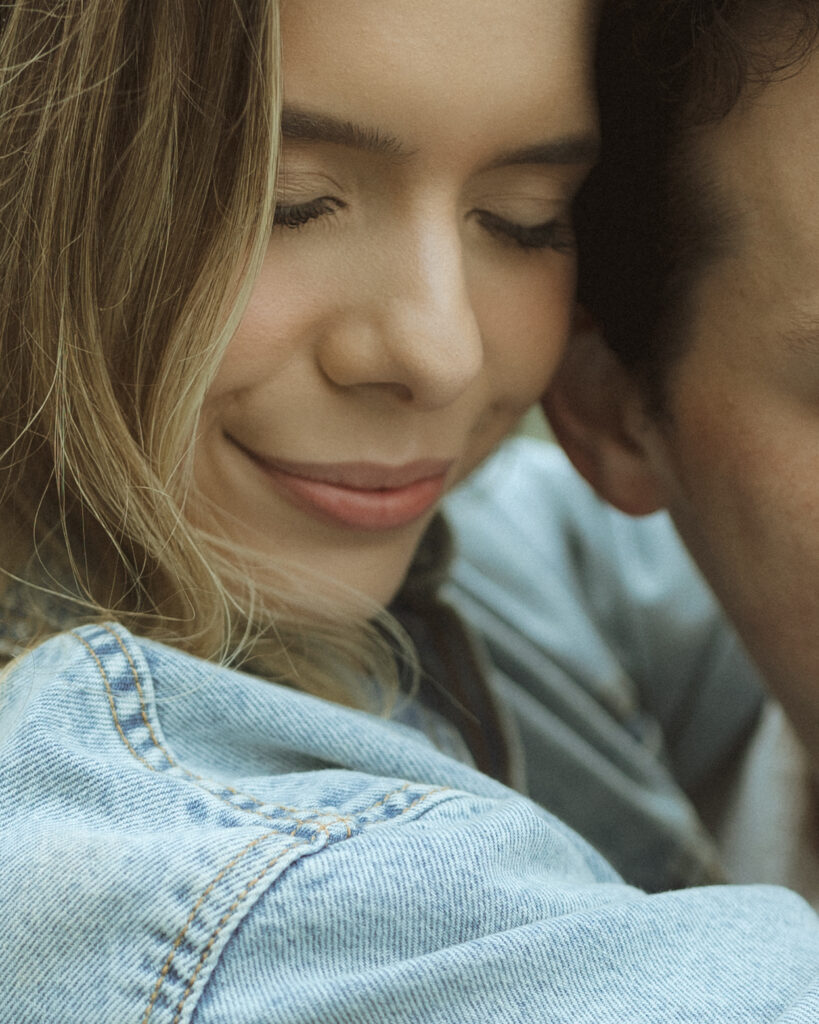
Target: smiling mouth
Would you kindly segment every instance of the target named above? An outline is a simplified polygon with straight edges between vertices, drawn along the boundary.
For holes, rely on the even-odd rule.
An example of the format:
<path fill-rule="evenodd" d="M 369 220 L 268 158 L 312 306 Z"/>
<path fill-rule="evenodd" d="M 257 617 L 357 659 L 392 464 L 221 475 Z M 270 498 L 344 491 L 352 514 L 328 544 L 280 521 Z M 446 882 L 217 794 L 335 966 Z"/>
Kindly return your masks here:
<path fill-rule="evenodd" d="M 448 472 L 453 464 L 451 460 L 420 460 L 397 467 L 369 462 L 312 463 L 265 459 L 229 438 L 239 448 L 243 451 L 279 493 L 298 507 L 323 520 L 352 529 L 373 531 L 392 529 L 408 525 L 421 517 L 435 505 L 444 491 Z"/>

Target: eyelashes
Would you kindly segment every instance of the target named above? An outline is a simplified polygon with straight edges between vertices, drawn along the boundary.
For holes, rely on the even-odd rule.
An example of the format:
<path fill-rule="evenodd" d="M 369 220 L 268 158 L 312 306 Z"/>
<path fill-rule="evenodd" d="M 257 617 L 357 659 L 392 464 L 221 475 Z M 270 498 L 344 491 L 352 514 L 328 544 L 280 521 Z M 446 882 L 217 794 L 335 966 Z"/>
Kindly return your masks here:
<path fill-rule="evenodd" d="M 339 210 L 346 207 L 345 203 L 332 197 L 321 197 L 308 202 L 290 205 L 284 204 L 277 204 L 274 215 L 274 226 L 278 226 L 291 229 L 297 229 L 312 221 L 328 215 L 333 215 Z"/>
<path fill-rule="evenodd" d="M 489 212 L 480 210 L 476 214 L 478 221 L 486 231 L 502 240 L 510 242 L 524 249 L 542 250 L 547 248 L 560 252 L 574 252 L 574 235 L 569 221 L 555 218 L 537 225 L 529 226 L 514 223 Z"/>
<path fill-rule="evenodd" d="M 518 224 L 485 210 L 479 210 L 474 213 L 479 223 L 486 232 L 504 242 L 525 250 L 541 250 L 550 249 L 563 253 L 574 253 L 575 241 L 571 225 L 568 220 L 557 218 L 532 226 Z M 325 196 L 307 202 L 295 204 L 277 204 L 274 215 L 274 227 L 297 230 L 314 221 L 333 215 L 346 208 L 346 203 L 333 197 Z"/>

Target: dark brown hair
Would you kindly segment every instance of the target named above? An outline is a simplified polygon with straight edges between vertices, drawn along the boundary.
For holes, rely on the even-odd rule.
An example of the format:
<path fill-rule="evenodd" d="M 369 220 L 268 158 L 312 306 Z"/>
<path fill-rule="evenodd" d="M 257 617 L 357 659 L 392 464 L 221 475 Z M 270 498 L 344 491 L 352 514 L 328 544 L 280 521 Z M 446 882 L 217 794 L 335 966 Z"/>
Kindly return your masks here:
<path fill-rule="evenodd" d="M 580 255 L 580 301 L 602 326 L 608 345 L 643 386 L 649 406 L 656 412 L 665 408 L 664 382 L 670 367 L 683 348 L 692 286 L 701 272 L 731 239 L 731 211 L 703 168 L 690 157 L 694 133 L 727 117 L 742 93 L 798 71 L 815 46 L 819 27 L 819 4 L 813 0 L 609 0 L 604 6 L 597 55 L 597 79 L 601 111 L 602 157 L 576 202 L 575 219 Z"/>

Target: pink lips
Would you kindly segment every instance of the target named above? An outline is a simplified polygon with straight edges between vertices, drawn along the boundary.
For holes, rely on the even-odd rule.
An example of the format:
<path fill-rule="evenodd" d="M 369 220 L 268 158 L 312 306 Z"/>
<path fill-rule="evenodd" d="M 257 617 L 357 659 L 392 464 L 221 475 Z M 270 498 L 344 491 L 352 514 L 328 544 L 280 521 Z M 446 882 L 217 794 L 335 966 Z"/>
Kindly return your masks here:
<path fill-rule="evenodd" d="M 286 460 L 267 460 L 238 445 L 257 465 L 278 491 L 302 508 L 334 523 L 361 530 L 383 530 L 407 525 L 426 513 L 439 499 L 444 489 L 447 473 L 453 462 L 442 460 L 421 460 L 397 467 L 365 462 L 333 463 L 303 463 Z"/>

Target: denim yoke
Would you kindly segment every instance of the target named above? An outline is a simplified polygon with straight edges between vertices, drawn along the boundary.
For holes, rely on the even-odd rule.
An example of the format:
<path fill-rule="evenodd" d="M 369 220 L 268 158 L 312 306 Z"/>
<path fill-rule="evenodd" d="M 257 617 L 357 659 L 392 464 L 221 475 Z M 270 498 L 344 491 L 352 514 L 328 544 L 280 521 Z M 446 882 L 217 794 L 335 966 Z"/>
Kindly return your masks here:
<path fill-rule="evenodd" d="M 608 1024 L 649 1021 L 805 1024 L 819 1020 L 819 919 L 797 896 L 774 888 L 715 887 L 649 896 L 622 883 L 612 868 L 570 829 L 526 799 L 444 755 L 413 730 L 203 662 L 115 627 L 90 626 L 56 637 L 20 660 L 0 687 L 0 859 L 3 881 L 0 891 L 0 1023 L 5 1024 L 276 1024 L 308 1022 L 562 1022 Z"/>

